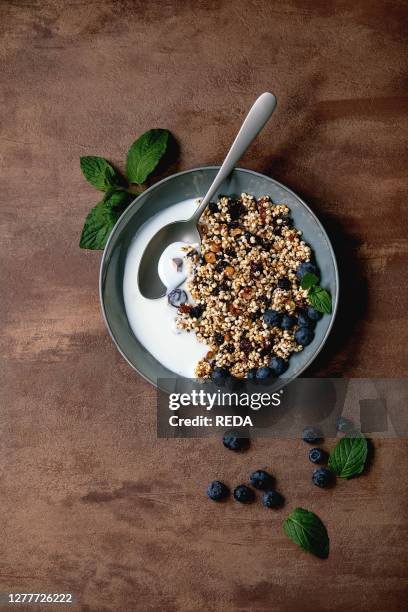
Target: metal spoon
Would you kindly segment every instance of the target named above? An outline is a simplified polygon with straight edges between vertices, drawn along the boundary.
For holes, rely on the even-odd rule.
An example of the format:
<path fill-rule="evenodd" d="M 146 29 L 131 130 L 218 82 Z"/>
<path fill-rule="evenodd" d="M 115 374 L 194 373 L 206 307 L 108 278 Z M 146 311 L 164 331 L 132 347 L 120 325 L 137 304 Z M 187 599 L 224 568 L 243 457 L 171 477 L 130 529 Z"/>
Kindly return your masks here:
<path fill-rule="evenodd" d="M 200 243 L 201 239 L 198 227 L 199 220 L 214 194 L 232 171 L 238 161 L 266 123 L 272 114 L 276 106 L 276 97 L 271 93 L 265 92 L 255 102 L 248 114 L 212 184 L 192 217 L 187 220 L 170 223 L 158 231 L 149 242 L 142 256 L 138 273 L 138 282 L 140 291 L 143 296 L 150 299 L 156 299 L 165 296 L 167 289 L 160 279 L 158 273 L 158 265 L 161 254 L 168 245 L 177 241 L 181 241 L 191 244 Z"/>

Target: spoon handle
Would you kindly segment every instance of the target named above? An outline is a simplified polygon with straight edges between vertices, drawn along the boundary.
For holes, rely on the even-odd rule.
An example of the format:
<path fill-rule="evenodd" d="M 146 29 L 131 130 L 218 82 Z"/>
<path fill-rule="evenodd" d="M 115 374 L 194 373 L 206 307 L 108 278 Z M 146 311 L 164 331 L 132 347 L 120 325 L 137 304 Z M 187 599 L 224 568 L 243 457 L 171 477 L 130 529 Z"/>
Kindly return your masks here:
<path fill-rule="evenodd" d="M 191 219 L 198 221 L 214 194 L 219 188 L 222 183 L 232 171 L 243 154 L 264 126 L 274 111 L 276 106 L 276 97 L 271 93 L 265 92 L 255 101 L 239 131 L 227 155 L 214 180 L 205 196 Z"/>

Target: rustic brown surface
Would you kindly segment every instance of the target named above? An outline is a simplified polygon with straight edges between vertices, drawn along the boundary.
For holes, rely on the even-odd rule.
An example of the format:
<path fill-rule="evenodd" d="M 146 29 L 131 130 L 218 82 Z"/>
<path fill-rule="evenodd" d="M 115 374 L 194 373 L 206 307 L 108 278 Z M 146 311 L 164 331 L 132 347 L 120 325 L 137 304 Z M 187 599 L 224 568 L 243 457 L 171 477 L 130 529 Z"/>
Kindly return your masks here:
<path fill-rule="evenodd" d="M 406 286 L 408 280 L 406 226 L 407 47 L 402 36 L 408 25 L 405 1 L 170 1 L 166 2 L 3 0 L 0 4 L 1 102 L 1 365 L 1 436 L 0 499 L 2 534 L 0 561 L 0 591 L 74 591 L 82 611 L 245 611 L 402 610 L 407 599 L 407 441 L 377 441 L 374 464 L 368 475 L 324 492 L 309 484 L 310 470 L 302 444 L 291 441 L 256 441 L 250 453 L 233 458 L 217 441 L 157 441 L 155 434 L 155 393 L 121 359 L 105 331 L 98 304 L 97 281 L 100 253 L 79 251 L 78 239 L 84 217 L 98 196 L 80 175 L 78 160 L 81 154 L 103 154 L 120 164 L 130 143 L 139 133 L 156 126 L 170 128 L 180 143 L 180 157 L 168 171 L 220 162 L 245 112 L 256 95 L 270 88 L 280 100 L 275 117 L 240 164 L 264 172 L 289 185 L 309 202 L 324 221 L 336 245 L 343 276 L 343 299 L 336 331 L 311 373 L 340 376 L 400 376 L 406 373 L 408 337 Z M 275 473 L 290 508 L 298 504 L 318 512 L 327 524 L 333 549 L 326 563 L 300 552 L 281 532 L 280 524 L 285 512 L 268 513 L 258 505 L 248 508 L 231 502 L 217 507 L 204 499 L 203 488 L 215 475 L 236 484 L 253 468 L 267 466 Z"/>

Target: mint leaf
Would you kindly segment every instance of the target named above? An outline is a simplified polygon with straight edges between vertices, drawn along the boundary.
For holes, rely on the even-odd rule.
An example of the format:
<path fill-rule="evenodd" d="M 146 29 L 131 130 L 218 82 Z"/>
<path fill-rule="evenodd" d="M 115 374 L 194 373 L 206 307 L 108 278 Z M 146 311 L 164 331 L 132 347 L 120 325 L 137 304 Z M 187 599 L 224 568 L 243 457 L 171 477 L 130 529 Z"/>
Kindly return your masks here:
<path fill-rule="evenodd" d="M 283 523 L 283 529 L 286 534 L 292 541 L 305 550 L 321 558 L 327 558 L 329 553 L 329 539 L 326 528 L 318 516 L 313 513 L 302 508 L 295 508 Z"/>
<path fill-rule="evenodd" d="M 84 156 L 80 158 L 80 165 L 83 175 L 90 184 L 101 191 L 106 191 L 116 186 L 123 184 L 123 178 L 111 165 L 108 161 L 101 157 L 95 156 Z"/>
<path fill-rule="evenodd" d="M 119 213 L 119 216 L 135 198 L 135 195 L 123 190 L 117 189 L 112 189 L 104 195 L 103 201 L 107 206 Z"/>
<path fill-rule="evenodd" d="M 126 169 L 127 177 L 130 182 L 140 184 L 144 183 L 149 175 L 155 168 L 166 150 L 169 136 L 169 131 L 162 129 L 153 129 L 148 131 L 135 141 L 130 148 L 127 156 Z"/>
<path fill-rule="evenodd" d="M 331 470 L 338 476 L 344 478 L 349 478 L 358 475 L 363 471 L 367 457 L 368 447 L 367 441 L 365 437 L 361 435 L 360 437 L 345 437 L 340 440 L 330 454 L 328 465 Z"/>
<path fill-rule="evenodd" d="M 301 288 L 306 290 L 309 289 L 318 282 L 318 278 L 315 274 L 311 273 L 307 273 L 302 277 L 301 284 Z"/>
<path fill-rule="evenodd" d="M 330 294 L 326 290 L 319 286 L 314 286 L 309 290 L 308 297 L 309 301 L 312 306 L 319 312 L 330 314 L 332 309 L 332 303 Z"/>
<path fill-rule="evenodd" d="M 80 240 L 80 248 L 95 250 L 103 249 L 112 230 L 117 221 L 123 212 L 134 198 L 134 196 L 123 190 L 110 190 L 104 197 L 89 213 L 85 221 Z"/>

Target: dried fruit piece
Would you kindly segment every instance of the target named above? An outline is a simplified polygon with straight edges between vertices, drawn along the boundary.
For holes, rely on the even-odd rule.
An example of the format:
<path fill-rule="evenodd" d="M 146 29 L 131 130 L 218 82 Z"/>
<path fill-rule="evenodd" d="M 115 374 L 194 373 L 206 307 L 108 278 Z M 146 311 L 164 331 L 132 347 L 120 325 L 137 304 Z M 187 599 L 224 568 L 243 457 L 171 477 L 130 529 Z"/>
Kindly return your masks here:
<path fill-rule="evenodd" d="M 235 271 L 233 267 L 231 266 L 227 266 L 224 271 L 225 274 L 229 277 L 233 276 Z"/>
<path fill-rule="evenodd" d="M 204 256 L 205 261 L 208 263 L 215 263 L 216 259 L 216 257 L 214 253 L 210 251 L 211 252 L 207 252 Z"/>

